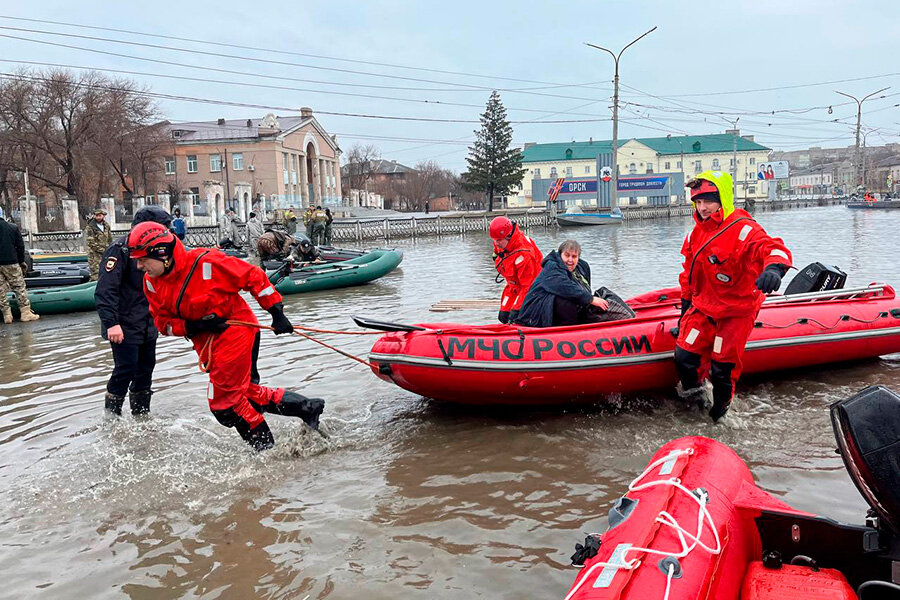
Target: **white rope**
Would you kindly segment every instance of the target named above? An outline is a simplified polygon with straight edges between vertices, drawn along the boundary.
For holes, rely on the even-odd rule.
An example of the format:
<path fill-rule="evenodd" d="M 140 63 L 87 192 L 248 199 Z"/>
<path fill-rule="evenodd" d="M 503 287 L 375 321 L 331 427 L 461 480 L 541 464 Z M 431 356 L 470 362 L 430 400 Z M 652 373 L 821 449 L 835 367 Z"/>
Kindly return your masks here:
<path fill-rule="evenodd" d="M 681 526 L 669 512 L 661 510 L 654 521 L 672 529 L 678 537 L 681 547 L 680 551 L 674 552 L 633 546 L 624 550 L 621 556 L 622 564 L 599 562 L 592 564 L 565 598 L 570 600 L 598 567 L 610 567 L 634 571 L 642 562 L 636 558 L 629 560 L 625 556 L 630 552 L 639 552 L 670 557 L 676 560 L 685 557 L 698 547 L 713 555 L 719 555 L 722 550 L 722 544 L 714 521 L 708 509 L 709 496 L 705 493 L 697 494 L 682 485 L 679 478 L 659 479 L 638 484 L 642 479 L 659 466 L 670 461 L 675 461 L 682 456 L 695 454 L 693 448 L 674 450 L 654 461 L 628 485 L 629 492 L 637 492 L 660 486 L 671 486 L 687 495 L 698 506 L 697 527 L 696 535 Z M 675 564 L 669 564 L 667 570 L 667 581 L 663 600 L 668 600 L 675 571 Z M 708 522 L 715 542 L 714 548 L 706 544 L 701 539 Z"/>

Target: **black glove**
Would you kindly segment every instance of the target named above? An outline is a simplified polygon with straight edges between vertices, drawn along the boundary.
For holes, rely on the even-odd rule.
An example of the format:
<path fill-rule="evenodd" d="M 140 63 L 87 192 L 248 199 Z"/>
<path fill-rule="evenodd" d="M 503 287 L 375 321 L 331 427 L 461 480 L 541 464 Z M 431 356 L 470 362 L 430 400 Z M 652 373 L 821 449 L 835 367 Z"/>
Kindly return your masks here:
<path fill-rule="evenodd" d="M 192 337 L 198 334 L 206 332 L 217 334 L 226 330 L 229 326 L 225 317 L 221 317 L 214 313 L 210 313 L 199 320 L 186 320 L 185 325 L 187 336 Z"/>
<path fill-rule="evenodd" d="M 294 327 L 285 315 L 283 309 L 283 303 L 277 303 L 267 310 L 273 316 L 272 325 L 275 335 L 294 333 Z"/>
<path fill-rule="evenodd" d="M 756 281 L 756 287 L 765 294 L 769 294 L 779 289 L 784 272 L 785 272 L 781 266 L 773 264 L 765 268 Z"/>
<path fill-rule="evenodd" d="M 498 319 L 501 323 L 505 324 L 509 322 L 510 316 L 510 312 L 501 310 L 498 314 Z"/>

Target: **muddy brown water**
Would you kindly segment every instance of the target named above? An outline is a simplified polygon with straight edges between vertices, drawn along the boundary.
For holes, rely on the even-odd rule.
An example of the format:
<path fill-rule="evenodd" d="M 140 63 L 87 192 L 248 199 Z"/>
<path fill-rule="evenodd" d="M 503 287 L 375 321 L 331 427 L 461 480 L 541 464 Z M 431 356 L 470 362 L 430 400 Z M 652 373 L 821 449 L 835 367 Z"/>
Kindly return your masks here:
<path fill-rule="evenodd" d="M 603 531 L 609 507 L 662 443 L 683 435 L 708 435 L 729 444 L 743 456 L 764 488 L 799 508 L 850 522 L 861 522 L 866 508 L 836 456 L 826 406 L 871 383 L 900 387 L 900 356 L 815 369 L 742 382 L 732 427 L 715 426 L 662 393 L 614 400 L 609 405 L 552 411 L 509 408 L 487 412 L 436 404 L 380 381 L 361 366 L 302 339 L 264 336 L 259 365 L 264 381 L 326 397 L 327 443 L 292 420 L 270 417 L 279 448 L 260 457 L 249 452 L 234 433 L 216 424 L 205 406 L 205 378 L 188 343 L 181 338 L 160 340 L 151 420 L 110 420 L 102 415 L 104 386 L 112 362 L 108 346 L 99 338 L 96 314 L 45 317 L 35 324 L 0 326 L 0 563 L 4 575 L 0 597 L 21 598 L 562 598 L 576 574 L 567 559 L 586 531 Z M 429 314 L 428 305 L 440 299 L 498 296 L 488 243 L 478 235 L 398 241 L 406 256 L 400 270 L 364 287 L 287 297 L 287 312 L 295 322 L 333 329 L 351 329 L 350 315 L 360 314 L 389 320 L 491 322 L 494 311 Z M 763 225 L 786 240 L 800 265 L 817 260 L 837 264 L 849 273 L 848 285 L 900 281 L 896 247 L 900 212 L 852 212 L 843 206 L 757 214 Z M 605 228 L 533 232 L 544 251 L 571 235 L 582 242 L 597 285 L 605 285 L 625 296 L 674 284 L 680 265 L 678 250 L 691 221 L 677 218 Z M 364 355 L 373 339 L 325 337 L 345 349 Z"/>

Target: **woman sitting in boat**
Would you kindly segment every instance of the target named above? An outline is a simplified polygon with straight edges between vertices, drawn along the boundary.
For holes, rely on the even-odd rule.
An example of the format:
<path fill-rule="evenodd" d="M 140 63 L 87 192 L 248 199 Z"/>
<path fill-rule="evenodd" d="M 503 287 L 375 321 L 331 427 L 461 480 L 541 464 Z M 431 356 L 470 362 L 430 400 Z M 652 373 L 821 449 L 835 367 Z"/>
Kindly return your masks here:
<path fill-rule="evenodd" d="M 532 239 L 524 234 L 517 225 L 505 216 L 499 216 L 492 220 L 489 231 L 493 244 L 494 263 L 499 275 L 506 280 L 506 285 L 502 293 L 498 319 L 501 323 L 514 322 L 531 285 L 541 270 L 542 253 Z"/>
<path fill-rule="evenodd" d="M 617 296 L 603 288 L 592 294 L 590 280 L 590 268 L 587 262 L 580 258 L 581 246 L 576 240 L 566 240 L 554 251 L 548 254 L 542 261 L 542 270 L 528 291 L 515 323 L 532 327 L 562 326 L 610 321 L 635 316 L 632 310 Z"/>

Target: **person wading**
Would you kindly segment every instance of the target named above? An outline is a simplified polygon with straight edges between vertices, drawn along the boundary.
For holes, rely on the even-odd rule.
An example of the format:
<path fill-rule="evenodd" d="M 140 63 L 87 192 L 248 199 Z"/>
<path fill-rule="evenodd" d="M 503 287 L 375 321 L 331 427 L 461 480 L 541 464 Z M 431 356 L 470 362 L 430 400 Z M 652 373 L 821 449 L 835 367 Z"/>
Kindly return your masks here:
<path fill-rule="evenodd" d="M 261 386 L 257 366 L 260 336 L 258 328 L 228 324 L 229 319 L 257 325 L 255 315 L 239 292 L 247 290 L 272 317 L 272 326 L 276 335 L 293 333 L 293 326 L 283 312 L 282 298 L 260 268 L 214 249 L 186 249 L 177 238 L 162 225 L 155 223 L 141 223 L 131 230 L 128 240 L 129 251 L 145 274 L 144 289 L 156 326 L 163 335 L 188 336 L 209 376 L 207 397 L 212 414 L 223 426 L 235 428 L 241 437 L 254 449 L 263 450 L 274 446 L 274 438 L 263 416 L 266 412 L 302 418 L 311 428 L 317 429 L 325 401 L 317 398 L 307 398 L 295 392 Z"/>
<path fill-rule="evenodd" d="M 505 279 L 506 285 L 501 296 L 498 319 L 501 323 L 514 322 L 529 289 L 541 269 L 542 253 L 532 239 L 524 234 L 515 223 L 502 215 L 493 219 L 489 227 L 489 234 L 492 240 L 495 267 L 499 275 Z"/>
<path fill-rule="evenodd" d="M 137 262 L 130 257 L 127 244 L 127 236 L 123 236 L 110 245 L 102 256 L 100 272 L 95 292 L 95 301 L 101 324 L 101 336 L 110 342 L 114 363 L 114 368 L 108 381 L 104 408 L 110 413 L 117 416 L 121 415 L 126 392 L 128 392 L 131 413 L 135 416 L 146 415 L 150 410 L 152 376 L 156 360 L 155 354 L 158 332 L 153 322 L 143 287 L 143 273 L 138 268 Z M 169 228 L 172 222 L 170 215 L 161 206 L 149 205 L 138 210 L 133 217 L 133 226 L 146 222 L 154 222 Z"/>
<path fill-rule="evenodd" d="M 32 311 L 26 288 L 24 277 L 27 272 L 26 257 L 24 242 L 19 228 L 13 224 L 0 217 L 0 310 L 4 324 L 10 324 L 14 321 L 8 295 L 11 289 L 15 294 L 20 312 L 20 321 L 25 322 L 38 320 L 39 316 Z"/>
<path fill-rule="evenodd" d="M 682 315 L 680 319 L 674 357 L 679 380 L 678 394 L 696 402 L 703 411 L 707 406 L 706 394 L 701 386 L 701 376 L 708 368 L 708 378 L 712 385 L 712 404 L 708 413 L 715 423 L 728 412 L 741 370 L 744 349 L 765 296 L 777 290 L 783 277 L 792 264 L 791 254 L 780 238 L 772 238 L 747 212 L 734 208 L 731 175 L 718 171 L 706 171 L 687 183 L 695 210 L 693 216 L 695 225 L 682 245 L 683 270 L 680 276 Z"/>

